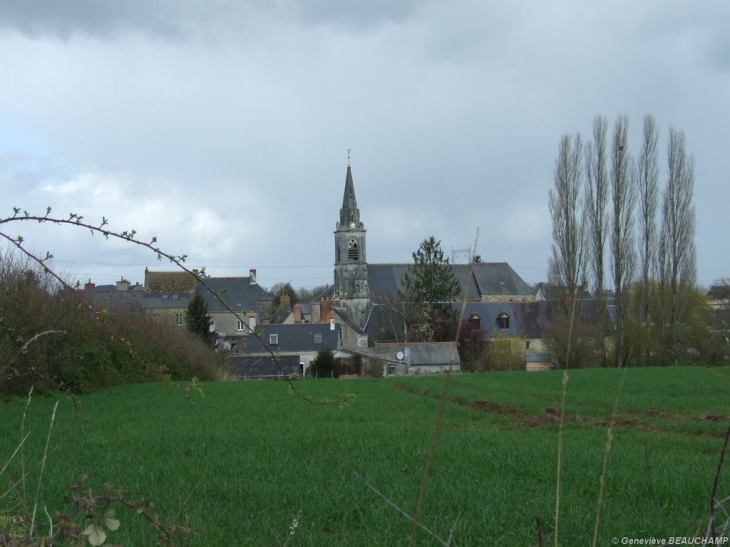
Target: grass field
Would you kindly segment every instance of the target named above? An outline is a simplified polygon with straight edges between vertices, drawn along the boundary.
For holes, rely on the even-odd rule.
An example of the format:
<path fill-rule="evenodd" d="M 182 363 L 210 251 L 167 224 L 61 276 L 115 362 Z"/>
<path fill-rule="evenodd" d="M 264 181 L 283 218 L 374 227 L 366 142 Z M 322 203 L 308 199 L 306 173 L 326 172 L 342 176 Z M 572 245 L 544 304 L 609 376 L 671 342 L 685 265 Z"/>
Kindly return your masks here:
<path fill-rule="evenodd" d="M 183 504 L 196 531 L 192 545 L 284 545 L 294 518 L 300 513 L 298 527 L 287 545 L 387 546 L 407 544 L 411 524 L 355 476 L 355 471 L 406 512 L 413 514 L 444 376 L 366 380 L 327 380 L 298 382 L 297 386 L 318 400 L 356 394 L 349 406 L 313 406 L 288 392 L 286 382 L 206 383 L 200 405 L 189 405 L 177 390 L 159 385 L 139 385 L 112 389 L 83 397 L 79 413 L 68 399 L 60 398 L 39 498 L 50 513 L 64 510 L 63 493 L 83 473 L 89 473 L 88 486 L 98 490 L 107 482 L 153 500 L 166 520 L 183 522 Z M 424 525 L 446 539 L 453 528 L 452 545 L 537 545 L 536 516 L 542 519 L 546 546 L 553 542 L 559 419 L 563 373 L 521 373 L 453 376 L 421 519 Z M 625 375 L 606 475 L 598 545 L 610 545 L 612 537 L 657 538 L 691 535 L 707 526 L 709 497 L 730 412 L 730 368 L 693 368 L 629 369 Z M 559 544 L 567 546 L 591 544 L 608 423 L 624 371 L 614 370 L 576 370 L 569 373 L 563 439 Z M 24 429 L 31 433 L 24 446 L 27 498 L 32 502 L 55 398 L 34 398 L 27 410 Z M 0 465 L 4 465 L 19 443 L 25 401 L 0 402 Z M 133 511 L 116 510 L 122 526 L 107 541 L 129 545 L 153 545 L 156 537 Z M 21 476 L 20 454 L 12 460 L 2 480 L 0 512 L 12 511 L 18 494 L 6 493 L 8 478 Z M 730 470 L 726 467 L 720 481 L 719 495 L 730 494 Z M 429 535 L 419 531 L 416 545 L 438 545 Z"/>

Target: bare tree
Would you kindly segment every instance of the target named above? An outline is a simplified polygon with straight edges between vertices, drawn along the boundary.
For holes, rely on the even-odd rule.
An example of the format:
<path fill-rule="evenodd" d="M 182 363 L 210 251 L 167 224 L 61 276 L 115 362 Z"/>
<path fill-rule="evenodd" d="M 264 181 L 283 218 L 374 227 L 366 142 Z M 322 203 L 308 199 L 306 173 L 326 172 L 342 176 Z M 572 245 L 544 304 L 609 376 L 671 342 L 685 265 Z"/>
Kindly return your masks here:
<path fill-rule="evenodd" d="M 658 176 L 659 178 L 657 145 L 658 141 L 658 135 L 655 118 L 651 115 L 645 115 L 643 122 L 643 136 L 641 149 L 638 161 L 638 203 L 639 253 L 641 276 L 641 282 L 637 291 L 639 315 L 639 323 L 644 325 L 644 364 L 649 365 L 650 352 L 648 343 L 652 318 L 651 308 L 653 283 L 650 276 L 655 268 L 657 235 L 656 220 L 659 198 Z"/>
<path fill-rule="evenodd" d="M 407 294 L 403 293 L 397 297 L 377 291 L 373 296 L 379 310 L 379 331 L 377 335 L 378 341 L 419 342 L 432 341 L 433 333 L 429 320 L 429 309 L 423 304 L 416 301 Z"/>
<path fill-rule="evenodd" d="M 622 366 L 623 342 L 623 322 L 626 316 L 628 289 L 633 277 L 635 263 L 633 207 L 634 203 L 636 170 L 628 151 L 628 116 L 619 114 L 614 125 L 611 154 L 611 173 L 612 217 L 610 246 L 613 281 L 616 300 L 616 323 L 615 362 L 618 367 Z"/>
<path fill-rule="evenodd" d="M 604 261 L 606 237 L 608 230 L 608 220 L 606 216 L 609 181 L 606 167 L 607 155 L 606 151 L 607 129 L 607 121 L 604 116 L 596 115 L 593 122 L 593 141 L 589 141 L 586 146 L 585 162 L 586 166 L 585 207 L 588 223 L 588 231 L 587 240 L 588 248 L 587 257 L 597 309 L 597 319 L 600 332 L 604 332 L 607 321 L 605 301 L 605 265 Z M 601 360 L 605 362 L 605 356 L 602 349 L 601 354 Z"/>
<path fill-rule="evenodd" d="M 553 237 L 552 252 L 548 268 L 548 280 L 558 291 L 566 291 L 571 303 L 575 297 L 584 269 L 585 232 L 584 211 L 581 201 L 581 191 L 583 184 L 583 145 L 580 133 L 574 136 L 564 135 L 561 140 L 554 170 L 554 186 L 549 193 L 549 208 L 552 221 L 552 233 Z"/>
<path fill-rule="evenodd" d="M 694 157 L 686 153 L 684 132 L 670 128 L 668 148 L 668 179 L 662 201 L 662 226 L 660 250 L 662 260 L 660 272 L 660 278 L 669 324 L 672 331 L 682 320 L 682 310 L 681 296 L 696 284 L 695 209 L 692 203 L 694 188 Z"/>

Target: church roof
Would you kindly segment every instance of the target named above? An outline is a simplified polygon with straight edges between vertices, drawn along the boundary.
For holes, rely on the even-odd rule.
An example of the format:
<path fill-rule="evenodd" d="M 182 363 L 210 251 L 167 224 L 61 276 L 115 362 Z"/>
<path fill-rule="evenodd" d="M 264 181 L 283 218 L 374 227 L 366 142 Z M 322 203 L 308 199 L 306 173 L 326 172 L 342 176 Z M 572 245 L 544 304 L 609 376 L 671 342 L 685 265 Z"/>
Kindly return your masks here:
<path fill-rule="evenodd" d="M 506 263 L 478 263 L 476 264 L 454 264 L 450 265 L 455 277 L 460 281 L 461 291 L 456 300 L 479 301 L 482 295 L 518 295 L 533 296 L 533 289 Z M 398 296 L 398 291 L 403 289 L 403 278 L 412 264 L 368 264 L 368 282 L 371 292 L 377 301 L 379 294 L 394 297 Z"/>
<path fill-rule="evenodd" d="M 532 295 L 534 291 L 512 268 L 507 262 L 492 262 L 490 263 L 478 263 L 472 265 L 474 274 L 479 291 L 482 295 L 489 294 L 519 294 Z M 470 265 L 460 264 L 453 267 L 468 269 Z"/>

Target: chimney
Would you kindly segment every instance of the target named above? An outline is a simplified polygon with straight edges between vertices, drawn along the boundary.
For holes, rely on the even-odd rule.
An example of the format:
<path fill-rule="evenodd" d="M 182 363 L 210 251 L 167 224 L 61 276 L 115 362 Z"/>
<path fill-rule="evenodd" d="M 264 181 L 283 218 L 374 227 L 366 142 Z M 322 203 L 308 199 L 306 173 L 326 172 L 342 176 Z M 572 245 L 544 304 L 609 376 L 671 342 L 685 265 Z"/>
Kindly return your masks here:
<path fill-rule="evenodd" d="M 280 307 L 287 308 L 288 310 L 291 306 L 290 301 L 290 296 L 283 293 L 280 297 Z"/>
<path fill-rule="evenodd" d="M 95 289 L 95 284 L 91 282 L 91 279 L 89 279 L 89 280 L 85 285 L 83 290 L 90 291 Z"/>
<path fill-rule="evenodd" d="M 319 321 L 322 323 L 326 323 L 331 319 L 332 315 L 332 302 L 330 299 L 320 298 L 320 316 Z"/>
<path fill-rule="evenodd" d="M 197 269 L 192 269 L 192 273 L 197 276 L 199 274 L 199 270 Z"/>
<path fill-rule="evenodd" d="M 119 291 L 127 291 L 129 286 L 129 281 L 124 279 L 122 276 L 121 280 L 116 282 L 116 290 Z"/>
<path fill-rule="evenodd" d="M 296 304 L 293 309 L 294 318 L 294 322 L 297 323 L 301 323 L 302 321 L 302 310 L 299 304 Z"/>
<path fill-rule="evenodd" d="M 250 284 L 252 285 L 257 284 L 256 275 L 256 269 L 250 269 Z"/>
<path fill-rule="evenodd" d="M 248 315 L 248 327 L 252 330 L 250 331 L 254 331 L 256 327 L 256 314 L 253 312 L 249 312 Z"/>

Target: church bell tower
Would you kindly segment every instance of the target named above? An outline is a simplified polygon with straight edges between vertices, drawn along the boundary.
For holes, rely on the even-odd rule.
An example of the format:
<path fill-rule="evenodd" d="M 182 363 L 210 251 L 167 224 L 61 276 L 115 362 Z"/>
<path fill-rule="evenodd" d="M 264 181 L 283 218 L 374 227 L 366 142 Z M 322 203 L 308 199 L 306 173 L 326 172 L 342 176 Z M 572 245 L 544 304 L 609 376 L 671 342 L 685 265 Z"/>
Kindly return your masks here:
<path fill-rule="evenodd" d="M 343 201 L 339 221 L 336 226 L 335 235 L 335 263 L 334 276 L 335 292 L 348 315 L 359 327 L 363 327 L 371 306 L 366 256 L 366 231 L 363 224 L 360 220 L 360 212 L 357 206 L 351 168 L 348 162 Z"/>

